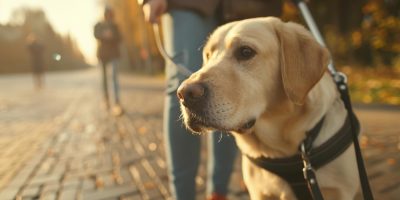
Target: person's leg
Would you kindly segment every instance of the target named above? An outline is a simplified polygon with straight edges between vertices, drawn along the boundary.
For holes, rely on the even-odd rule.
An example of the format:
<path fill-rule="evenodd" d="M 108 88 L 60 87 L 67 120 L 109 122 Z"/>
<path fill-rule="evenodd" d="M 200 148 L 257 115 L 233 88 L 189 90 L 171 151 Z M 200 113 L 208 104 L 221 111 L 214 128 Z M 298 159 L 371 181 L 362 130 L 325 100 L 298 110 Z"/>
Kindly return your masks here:
<path fill-rule="evenodd" d="M 102 75 L 103 97 L 104 99 L 103 100 L 105 105 L 108 110 L 109 107 L 109 96 L 108 92 L 107 75 L 107 67 L 106 63 L 101 63 L 102 71 Z"/>
<path fill-rule="evenodd" d="M 112 79 L 114 94 L 114 102 L 115 104 L 112 109 L 112 113 L 114 116 L 118 116 L 122 115 L 124 111 L 123 110 L 120 104 L 120 92 L 118 74 L 118 70 L 119 60 L 117 59 L 115 59 L 111 61 L 112 69 Z"/>
<path fill-rule="evenodd" d="M 113 59 L 115 60 L 111 61 L 112 69 L 112 79 L 113 83 L 114 95 L 115 104 L 120 105 L 120 95 L 119 88 L 118 71 L 118 67 L 119 61 L 117 59 Z"/>
<path fill-rule="evenodd" d="M 228 133 L 214 132 L 209 135 L 210 140 L 208 145 L 209 149 L 209 156 L 208 177 L 208 192 L 207 190 L 208 195 L 213 194 L 217 194 L 221 196 L 225 196 L 228 192 L 228 187 L 231 174 L 234 168 L 234 164 L 236 157 L 237 153 L 237 149 L 234 137 L 231 135 L 226 135 Z"/>
<path fill-rule="evenodd" d="M 172 94 L 166 97 L 164 111 L 164 128 L 165 144 L 168 167 L 169 167 L 169 175 L 171 186 L 171 191 L 174 199 L 179 200 L 195 200 L 195 176 L 196 176 L 199 163 L 200 151 L 200 137 L 192 134 L 186 130 L 180 119 L 181 112 L 180 111 L 176 95 Z"/>
<path fill-rule="evenodd" d="M 44 86 L 43 81 L 43 77 L 42 73 L 38 73 L 37 76 L 38 80 L 38 84 L 39 88 L 43 88 L 43 84 Z"/>
<path fill-rule="evenodd" d="M 41 89 L 41 83 L 40 76 L 37 72 L 33 72 L 33 79 L 35 87 L 35 89 Z"/>
<path fill-rule="evenodd" d="M 40 84 L 40 88 L 43 88 L 45 85 L 45 81 L 44 72 L 42 72 L 44 71 L 40 72 L 39 77 Z"/>
<path fill-rule="evenodd" d="M 41 89 L 43 84 L 42 83 L 42 79 L 41 75 L 42 71 L 41 70 L 40 63 L 36 62 L 35 60 L 33 63 L 32 70 L 33 68 L 33 76 L 35 87 L 35 89 Z"/>
<path fill-rule="evenodd" d="M 176 89 L 185 77 L 179 74 L 174 68 L 167 66 L 167 82 L 168 86 L 164 114 L 164 128 L 166 151 L 167 160 L 169 168 L 169 174 L 173 198 L 179 200 L 194 200 L 196 195 L 195 182 L 200 156 L 200 137 L 192 134 L 186 130 L 180 119 L 181 115 L 179 104 L 176 94 Z M 166 51 L 173 57 L 175 62 L 189 68 L 192 72 L 200 68 L 202 61 L 201 51 L 200 49 L 210 32 L 215 26 L 213 20 L 206 19 L 195 13 L 189 11 L 173 10 L 163 17 L 163 29 Z"/>

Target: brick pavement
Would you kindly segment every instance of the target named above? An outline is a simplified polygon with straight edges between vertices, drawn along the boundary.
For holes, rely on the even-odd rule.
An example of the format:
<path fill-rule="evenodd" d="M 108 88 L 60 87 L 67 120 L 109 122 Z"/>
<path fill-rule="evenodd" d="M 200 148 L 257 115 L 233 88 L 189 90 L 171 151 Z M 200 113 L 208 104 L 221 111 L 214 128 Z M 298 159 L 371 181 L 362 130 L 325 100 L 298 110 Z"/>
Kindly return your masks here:
<path fill-rule="evenodd" d="M 361 144 L 369 178 L 375 197 L 379 200 L 395 200 L 400 199 L 400 126 L 399 122 L 400 116 L 400 108 L 392 106 L 384 106 L 356 106 L 356 111 L 359 117 L 362 127 Z"/>
<path fill-rule="evenodd" d="M 31 91 L 30 76 L 8 76 L 0 78 L 0 89 L 6 93 L 0 93 L 0 199 L 59 199 L 86 199 L 91 200 L 106 199 L 169 199 L 170 195 L 167 184 L 166 164 L 164 158 L 162 131 L 163 78 L 157 77 L 135 76 L 128 74 L 122 76 L 122 101 L 126 110 L 126 115 L 116 118 L 106 113 L 100 105 L 97 71 L 84 71 L 50 74 L 47 79 L 47 88 L 39 92 Z M 368 171 L 376 199 L 393 200 L 400 196 L 400 135 L 398 127 L 398 120 L 400 116 L 400 109 L 391 107 L 387 109 L 366 107 L 356 107 L 364 128 L 362 142 Z M 241 184 L 240 163 L 238 158 L 230 188 L 230 199 L 247 200 L 248 196 Z M 206 166 L 207 159 L 203 151 L 202 158 L 202 165 L 199 170 L 199 175 L 196 179 L 198 186 L 198 199 L 204 199 Z"/>

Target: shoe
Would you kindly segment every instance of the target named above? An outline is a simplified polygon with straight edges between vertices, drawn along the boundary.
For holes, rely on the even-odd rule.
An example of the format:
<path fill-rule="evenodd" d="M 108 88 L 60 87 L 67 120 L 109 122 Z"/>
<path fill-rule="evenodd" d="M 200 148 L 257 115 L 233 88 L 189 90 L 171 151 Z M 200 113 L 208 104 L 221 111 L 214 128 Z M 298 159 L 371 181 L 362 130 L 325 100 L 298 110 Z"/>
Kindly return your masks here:
<path fill-rule="evenodd" d="M 209 200 L 228 200 L 226 197 L 226 196 L 215 193 L 213 193 L 206 199 Z"/>
<path fill-rule="evenodd" d="M 117 106 L 114 106 L 112 110 L 112 114 L 115 116 L 119 116 L 123 115 L 124 111 L 120 105 L 115 105 Z"/>

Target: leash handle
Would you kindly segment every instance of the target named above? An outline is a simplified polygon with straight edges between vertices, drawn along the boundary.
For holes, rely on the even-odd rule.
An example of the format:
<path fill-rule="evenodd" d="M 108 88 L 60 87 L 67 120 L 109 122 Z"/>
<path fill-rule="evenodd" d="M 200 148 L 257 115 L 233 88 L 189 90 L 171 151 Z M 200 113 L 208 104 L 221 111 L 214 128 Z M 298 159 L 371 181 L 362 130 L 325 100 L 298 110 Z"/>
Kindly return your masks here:
<path fill-rule="evenodd" d="M 172 64 L 172 66 L 175 66 L 178 71 L 179 72 L 186 77 L 189 77 L 193 72 L 190 71 L 190 70 L 183 66 L 174 62 L 173 60 L 174 59 L 170 57 L 164 48 L 161 41 L 161 37 L 159 29 L 159 25 L 155 23 L 154 25 L 153 23 L 153 28 L 155 39 L 156 45 L 162 57 L 168 62 Z"/>

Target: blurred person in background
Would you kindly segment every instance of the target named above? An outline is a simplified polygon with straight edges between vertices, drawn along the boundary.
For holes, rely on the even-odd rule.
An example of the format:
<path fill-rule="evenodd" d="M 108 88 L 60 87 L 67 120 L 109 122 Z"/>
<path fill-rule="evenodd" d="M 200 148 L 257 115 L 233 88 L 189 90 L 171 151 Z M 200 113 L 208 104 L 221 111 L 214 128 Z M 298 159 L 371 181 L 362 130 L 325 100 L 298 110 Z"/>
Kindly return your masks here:
<path fill-rule="evenodd" d="M 27 46 L 29 53 L 31 57 L 31 64 L 33 76 L 34 83 L 36 89 L 40 89 L 43 87 L 44 83 L 44 73 L 45 69 L 44 62 L 44 52 L 45 48 L 43 44 L 40 41 L 35 34 L 32 33 L 28 35 L 27 40 Z"/>
<path fill-rule="evenodd" d="M 120 58 L 119 44 L 120 46 L 121 38 L 120 33 L 117 25 L 114 21 L 114 12 L 110 7 L 106 7 L 104 13 L 104 20 L 97 23 L 94 28 L 94 36 L 98 41 L 98 45 L 97 56 L 102 66 L 102 78 L 104 101 L 105 106 L 108 110 L 110 108 L 110 104 L 108 88 L 107 73 L 107 66 L 111 64 L 112 70 L 112 84 L 114 92 L 114 102 L 115 104 L 112 109 L 112 113 L 117 116 L 123 114 L 123 110 L 120 103 L 120 96 L 118 74 L 119 56 Z"/>
<path fill-rule="evenodd" d="M 186 67 L 193 72 L 198 70 L 202 64 L 202 52 L 201 48 L 210 34 L 217 26 L 231 21 L 254 17 L 267 16 L 280 16 L 282 11 L 282 0 L 276 0 L 193 0 L 149 0 L 142 3 L 146 21 L 153 23 L 158 23 L 161 17 L 163 32 L 163 37 L 166 50 L 176 63 Z M 167 88 L 164 109 L 164 129 L 167 160 L 173 198 L 179 200 L 194 200 L 196 195 L 195 181 L 200 159 L 200 142 L 201 138 L 188 132 L 179 121 L 181 113 L 176 93 L 178 86 L 186 77 L 178 73 L 177 69 L 167 66 L 166 70 Z M 230 176 L 233 170 L 237 149 L 233 136 L 226 136 L 222 133 L 207 134 L 209 141 L 208 157 L 207 200 L 225 200 L 227 195 Z"/>

